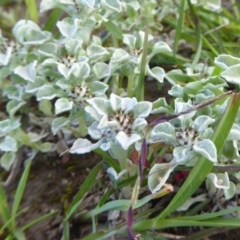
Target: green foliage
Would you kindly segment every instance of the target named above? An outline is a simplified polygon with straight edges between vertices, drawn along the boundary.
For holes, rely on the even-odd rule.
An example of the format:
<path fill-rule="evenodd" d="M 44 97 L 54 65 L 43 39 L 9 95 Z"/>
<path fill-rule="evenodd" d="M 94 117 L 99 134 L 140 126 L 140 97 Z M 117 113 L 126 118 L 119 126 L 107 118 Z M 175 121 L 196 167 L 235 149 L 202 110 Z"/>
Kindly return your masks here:
<path fill-rule="evenodd" d="M 6 6 L 11 7 L 11 1 L 1 2 L 0 63 L 0 88 L 1 100 L 6 109 L 1 111 L 0 122 L 0 166 L 6 171 L 12 171 L 21 151 L 25 150 L 29 156 L 26 167 L 17 189 L 12 208 L 8 206 L 5 190 L 0 185 L 0 215 L 4 223 L 2 230 L 7 229 L 10 238 L 25 239 L 23 231 L 54 213 L 48 214 L 22 227 L 18 227 L 16 220 L 22 211 L 18 211 L 27 179 L 31 161 L 39 151 L 47 155 L 52 152 L 79 154 L 84 154 L 92 151 L 102 156 L 104 163 L 97 164 L 91 171 L 70 205 L 66 208 L 63 224 L 63 239 L 70 239 L 72 219 L 80 212 L 83 220 L 92 220 L 92 233 L 83 239 L 105 239 L 110 236 L 129 233 L 129 237 L 140 232 L 144 238 L 155 238 L 149 230 L 184 226 L 219 227 L 236 227 L 239 215 L 239 208 L 198 215 L 206 204 L 215 204 L 222 197 L 228 205 L 239 192 L 239 147 L 240 133 L 239 94 L 228 92 L 228 84 L 238 92 L 240 83 L 239 70 L 240 58 L 238 58 L 239 46 L 236 42 L 239 30 L 239 11 L 234 0 L 232 10 L 222 7 L 220 1 L 204 1 L 182 0 L 178 3 L 174 1 L 107 0 L 103 1 L 87 0 L 81 1 L 41 0 L 38 13 L 36 1 L 25 0 L 25 19 L 18 20 L 18 11 L 5 11 Z M 167 198 L 174 188 L 172 178 L 176 177 L 178 169 L 186 169 L 190 171 L 186 180 L 164 210 L 155 209 L 152 205 L 141 213 L 135 213 L 153 203 L 153 199 Z M 84 209 L 90 200 L 87 196 L 98 182 L 97 178 L 104 164 L 109 183 L 93 209 Z M 112 228 L 99 229 L 98 216 L 104 212 L 108 212 L 108 222 L 114 221 L 127 212 L 128 230 L 123 223 L 113 224 Z M 164 95 L 152 101 L 144 101 L 150 80 L 156 80 L 159 87 L 163 86 Z M 148 117 L 155 114 L 164 115 L 148 124 Z M 232 170 L 224 173 L 215 170 L 224 165 Z M 206 187 L 203 196 L 197 191 L 205 181 Z M 40 24 L 41 14 L 48 14 L 47 20 Z M 227 220 L 223 216 L 227 214 L 235 217 Z M 167 81 L 170 85 L 168 92 L 164 90 Z M 10 34 L 8 22 L 13 25 Z M 216 204 L 215 210 L 222 209 Z M 16 6 L 22 6 L 23 1 Z"/>

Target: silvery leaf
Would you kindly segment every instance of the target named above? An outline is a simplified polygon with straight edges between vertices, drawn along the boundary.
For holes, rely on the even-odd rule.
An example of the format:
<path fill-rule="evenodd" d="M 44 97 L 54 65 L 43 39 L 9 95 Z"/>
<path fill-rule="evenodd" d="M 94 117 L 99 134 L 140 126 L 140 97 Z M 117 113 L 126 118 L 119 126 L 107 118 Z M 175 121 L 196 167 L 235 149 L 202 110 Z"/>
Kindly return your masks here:
<path fill-rule="evenodd" d="M 208 116 L 202 115 L 200 116 L 199 116 L 194 120 L 193 127 L 199 132 L 204 132 L 207 127 L 214 122 L 215 122 L 215 119 L 212 118 Z"/>
<path fill-rule="evenodd" d="M 0 163 L 1 167 L 4 168 L 5 171 L 9 171 L 10 170 L 12 165 L 14 162 L 14 161 L 16 157 L 16 153 L 14 152 L 6 152 L 1 156 Z M 16 159 L 16 160 L 20 160 L 18 159 Z"/>
<path fill-rule="evenodd" d="M 34 82 L 28 82 L 27 85 L 26 92 L 29 93 L 36 93 L 43 85 L 47 83 L 47 82 L 43 77 L 39 76 L 36 77 Z"/>
<path fill-rule="evenodd" d="M 8 85 L 10 86 L 6 86 L 3 91 L 3 95 L 9 97 L 7 98 L 15 100 L 20 101 L 22 100 L 23 92 L 23 88 L 17 85 L 13 86 L 15 85 Z"/>
<path fill-rule="evenodd" d="M 117 140 L 124 150 L 128 150 L 131 145 L 136 142 L 140 140 L 141 138 L 141 136 L 137 134 L 132 134 L 130 137 L 126 135 L 126 133 L 122 131 L 120 131 L 116 136 L 116 140 Z"/>
<path fill-rule="evenodd" d="M 153 47 L 152 52 L 150 56 L 150 58 L 151 58 L 157 54 L 165 53 L 166 54 L 172 54 L 172 51 L 168 44 L 162 41 L 155 43 Z"/>
<path fill-rule="evenodd" d="M 102 0 L 102 4 L 108 8 L 115 11 L 120 12 L 122 11 L 122 7 L 120 1 L 118 0 Z"/>
<path fill-rule="evenodd" d="M 109 101 L 106 99 L 98 97 L 93 98 L 88 100 L 87 101 L 91 107 L 92 107 L 96 110 L 98 114 L 103 116 L 104 115 L 109 112 L 109 111 L 111 108 Z"/>
<path fill-rule="evenodd" d="M 0 150 L 6 152 L 16 152 L 17 150 L 17 143 L 15 139 L 9 136 L 6 136 L 0 143 Z"/>
<path fill-rule="evenodd" d="M 35 29 L 28 29 L 25 33 L 21 40 L 20 38 L 19 41 L 20 42 L 25 45 L 41 45 L 47 41 L 52 37 L 52 34 L 50 32 L 37 30 Z"/>
<path fill-rule="evenodd" d="M 155 164 L 151 169 L 149 173 L 148 180 L 148 186 L 150 190 L 152 193 L 153 194 L 159 191 L 164 185 L 169 177 L 169 176 L 174 169 L 175 167 L 176 166 L 168 163 L 163 163 L 161 164 Z"/>
<path fill-rule="evenodd" d="M 137 118 L 137 120 L 136 118 L 132 124 L 132 129 L 133 131 L 138 132 L 142 131 L 142 130 L 146 125 L 147 127 L 147 121 L 145 119 L 141 118 Z"/>
<path fill-rule="evenodd" d="M 88 7 L 93 8 L 95 3 L 95 0 L 82 0 L 84 4 L 86 4 Z"/>
<path fill-rule="evenodd" d="M 233 124 L 233 125 L 228 136 L 227 140 L 229 141 L 238 140 L 239 142 L 240 138 L 240 126 L 237 124 Z"/>
<path fill-rule="evenodd" d="M 128 46 L 129 46 L 130 49 L 134 49 L 136 44 L 137 39 L 134 35 L 128 34 L 123 34 L 123 43 L 124 43 Z"/>
<path fill-rule="evenodd" d="M 141 44 L 142 48 L 143 47 L 145 35 L 145 32 L 143 31 L 139 31 L 139 36 Z M 154 37 L 152 35 L 148 34 L 148 42 L 154 39 Z"/>
<path fill-rule="evenodd" d="M 240 58 L 235 57 L 227 54 L 223 54 L 219 55 L 219 56 L 215 58 L 214 63 L 218 66 L 225 70 L 229 67 L 231 67 L 231 66 L 240 64 Z"/>
<path fill-rule="evenodd" d="M 177 209 L 178 212 L 183 211 L 187 211 L 191 205 L 192 206 L 194 203 L 201 202 L 202 202 L 208 199 L 206 195 L 207 194 L 202 194 L 196 197 L 192 197 L 194 198 L 190 197 L 182 206 Z"/>
<path fill-rule="evenodd" d="M 128 4 L 126 5 L 131 7 L 135 10 L 133 11 L 138 11 L 140 8 L 141 7 L 138 1 L 133 1 L 125 3 Z"/>
<path fill-rule="evenodd" d="M 57 57 L 57 44 L 56 44 L 52 42 L 49 42 L 42 44 L 38 49 L 37 51 L 39 51 L 37 52 L 43 56 L 51 58 L 55 58 L 56 55 Z"/>
<path fill-rule="evenodd" d="M 63 117 L 60 117 L 56 118 L 53 120 L 51 130 L 54 135 L 63 127 L 67 125 L 69 122 L 70 124 L 70 120 L 67 118 Z"/>
<path fill-rule="evenodd" d="M 18 75 L 23 78 L 23 79 L 27 81 L 34 82 L 36 77 L 36 68 L 37 62 L 35 59 L 35 61 L 25 66 L 19 66 L 15 68 L 14 73 Z"/>
<path fill-rule="evenodd" d="M 104 57 L 108 55 L 109 55 L 108 51 L 103 47 L 99 45 L 90 45 L 87 49 L 87 54 L 91 59 L 95 59 L 101 57 L 103 58 Z"/>
<path fill-rule="evenodd" d="M 56 7 L 57 7 L 60 2 L 59 0 L 42 0 L 40 3 L 40 12 L 42 12 L 47 11 Z"/>
<path fill-rule="evenodd" d="M 168 122 L 165 122 L 158 124 L 152 129 L 149 140 L 150 144 L 152 142 L 164 142 L 168 144 L 172 144 L 175 145 L 176 143 L 175 130 L 173 126 Z"/>
<path fill-rule="evenodd" d="M 2 53 L 0 53 L 0 67 L 1 65 L 5 66 L 8 65 L 9 62 L 11 57 L 12 50 L 11 46 L 10 48 L 9 46 L 4 54 Z"/>
<path fill-rule="evenodd" d="M 107 173 L 113 176 L 114 179 L 117 180 L 121 178 L 127 171 L 127 169 L 122 170 L 120 173 L 117 173 L 114 168 L 111 167 L 107 169 Z"/>
<path fill-rule="evenodd" d="M 124 109 L 124 107 L 122 105 L 122 101 L 123 99 L 117 95 L 113 93 L 111 93 L 110 97 L 110 101 L 111 107 L 114 112 L 117 111 L 122 108 Z"/>
<path fill-rule="evenodd" d="M 193 147 L 194 151 L 198 153 L 206 158 L 212 162 L 217 162 L 217 152 L 216 148 L 214 144 L 211 140 L 207 139 L 203 139 L 198 145 L 194 144 Z"/>
<path fill-rule="evenodd" d="M 211 191 L 215 189 L 213 188 L 222 189 L 229 189 L 230 185 L 229 177 L 228 176 L 227 172 L 223 173 L 219 173 L 217 174 L 213 173 L 209 173 L 207 177 L 206 185 L 207 189 Z M 211 188 L 211 183 L 214 186 L 212 187 Z"/>
<path fill-rule="evenodd" d="M 175 148 L 174 147 L 173 154 L 174 159 L 172 161 L 177 164 L 180 165 L 178 164 L 183 164 L 190 160 L 191 160 L 190 164 L 192 165 L 196 162 L 193 161 L 194 157 L 194 152 L 188 147 L 184 146 L 180 146 Z"/>
<path fill-rule="evenodd" d="M 8 102 L 6 107 L 8 114 L 9 112 L 10 117 L 13 117 L 16 112 L 24 105 L 27 103 L 24 101 L 23 101 L 12 100 Z"/>
<path fill-rule="evenodd" d="M 234 183 L 230 181 L 230 185 L 228 189 L 223 189 L 225 199 L 228 200 L 232 198 L 233 198 L 236 193 L 236 187 Z"/>
<path fill-rule="evenodd" d="M 74 76 L 81 79 L 85 79 L 89 76 L 90 72 L 90 67 L 88 63 L 84 62 L 78 62 L 80 63 L 75 63 L 73 69 L 74 67 L 73 72 Z"/>
<path fill-rule="evenodd" d="M 70 75 L 74 73 L 73 72 L 77 70 L 77 68 L 76 63 L 74 63 L 70 66 L 72 67 L 69 67 L 64 64 L 60 63 L 57 67 L 59 72 L 65 79 L 69 79 Z"/>
<path fill-rule="evenodd" d="M 37 100 L 39 101 L 43 99 L 51 100 L 52 99 L 56 97 L 57 95 L 57 90 L 51 85 L 44 85 L 42 88 L 41 87 L 37 93 Z"/>
<path fill-rule="evenodd" d="M 64 18 L 62 21 L 58 21 L 56 25 L 63 36 L 69 38 L 73 38 L 75 35 L 78 29 L 78 25 L 80 21 L 80 20 L 76 18 L 74 19 L 73 19 L 69 17 L 68 18 Z"/>
<path fill-rule="evenodd" d="M 147 75 L 152 77 L 158 81 L 158 82 L 163 83 L 164 78 L 165 76 L 165 72 L 162 68 L 158 67 L 155 67 L 151 69 L 150 70 L 149 65 L 147 65 Z"/>
<path fill-rule="evenodd" d="M 74 142 L 72 147 L 71 147 L 69 152 L 73 154 L 82 154 L 90 152 L 95 149 L 99 147 L 99 142 L 94 144 L 92 144 L 89 140 L 81 138 L 78 139 Z"/>
<path fill-rule="evenodd" d="M 23 20 L 19 20 L 15 25 L 12 31 L 13 33 L 13 34 L 18 41 L 21 42 L 20 40 L 22 39 L 27 31 L 31 29 L 34 29 L 38 31 L 41 31 L 40 27 L 37 24 L 30 20 L 22 19 Z"/>
<path fill-rule="evenodd" d="M 134 114 L 134 118 L 146 118 L 150 113 L 152 109 L 152 104 L 151 102 L 144 101 L 140 102 L 136 103 L 137 104 L 133 106 L 132 110 Z"/>
<path fill-rule="evenodd" d="M 55 103 L 55 114 L 57 114 L 67 111 L 71 110 L 73 106 L 73 102 L 68 100 L 67 98 L 59 98 Z"/>
<path fill-rule="evenodd" d="M 97 62 L 93 67 L 93 71 L 94 73 L 96 78 L 98 79 L 102 79 L 110 76 L 111 74 L 111 69 L 109 65 L 103 62 Z"/>
<path fill-rule="evenodd" d="M 153 104 L 151 114 L 163 113 L 167 113 L 169 114 L 173 112 L 172 108 L 168 105 L 165 98 L 159 98 L 159 99 L 153 102 Z"/>
<path fill-rule="evenodd" d="M 101 131 L 98 129 L 98 124 L 100 124 L 96 121 L 94 121 L 90 126 L 89 128 L 88 126 L 88 133 L 91 137 L 91 138 L 96 140 L 97 139 L 103 138 L 102 137 Z"/>
<path fill-rule="evenodd" d="M 93 81 L 95 82 L 92 82 L 90 86 L 91 90 L 92 93 L 97 96 L 104 95 L 107 90 L 109 86 L 106 84 L 102 82 L 98 81 Z"/>
<path fill-rule="evenodd" d="M 221 77 L 228 82 L 234 84 L 240 85 L 240 64 L 232 66 L 231 66 L 227 68 L 224 72 L 221 73 Z"/>
<path fill-rule="evenodd" d="M 168 94 L 177 98 L 183 98 L 184 92 L 183 93 L 183 89 L 180 85 L 176 84 L 178 85 L 174 85 L 168 92 Z"/>
<path fill-rule="evenodd" d="M 137 105 L 137 101 L 135 97 L 132 98 L 126 97 L 122 98 L 121 99 L 121 107 L 120 109 L 124 110 L 124 113 L 128 113 L 133 111 L 134 107 Z"/>
<path fill-rule="evenodd" d="M 125 50 L 121 49 L 116 49 L 112 55 L 110 63 L 120 63 L 124 62 L 129 59 L 129 55 Z"/>
<path fill-rule="evenodd" d="M 20 119 L 18 118 L 14 119 L 7 119 L 0 121 L 0 132 L 1 134 L 5 134 L 11 131 L 12 130 L 16 129 L 21 126 Z"/>

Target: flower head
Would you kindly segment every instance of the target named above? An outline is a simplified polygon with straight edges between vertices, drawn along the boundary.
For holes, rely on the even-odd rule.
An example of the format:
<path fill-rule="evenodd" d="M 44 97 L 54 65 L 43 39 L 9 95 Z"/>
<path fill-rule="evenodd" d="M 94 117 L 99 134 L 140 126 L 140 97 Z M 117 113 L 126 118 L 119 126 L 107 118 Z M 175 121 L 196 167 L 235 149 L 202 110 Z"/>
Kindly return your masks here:
<path fill-rule="evenodd" d="M 131 145 L 142 139 L 142 129 L 147 125 L 147 121 L 144 119 L 151 113 L 152 104 L 149 102 L 137 102 L 136 98 L 122 98 L 114 94 L 111 94 L 110 99 L 108 99 L 97 97 L 87 100 L 88 106 L 84 109 L 93 117 L 94 121 L 88 130 L 89 135 L 94 139 L 99 139 L 98 145 L 93 145 L 99 147 L 106 151 L 111 148 L 111 144 L 116 142 L 121 145 L 124 150 L 128 150 Z M 78 149 L 75 146 L 74 149 Z M 79 153 L 77 150 L 75 152 Z M 70 151 L 72 152 L 72 148 Z"/>

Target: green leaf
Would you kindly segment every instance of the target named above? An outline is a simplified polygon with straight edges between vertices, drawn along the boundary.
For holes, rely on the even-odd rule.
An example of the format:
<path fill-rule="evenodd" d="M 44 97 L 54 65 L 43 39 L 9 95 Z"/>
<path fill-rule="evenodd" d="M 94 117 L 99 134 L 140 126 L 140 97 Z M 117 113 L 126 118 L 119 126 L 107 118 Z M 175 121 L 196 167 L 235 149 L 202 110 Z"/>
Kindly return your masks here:
<path fill-rule="evenodd" d="M 186 0 L 181 0 L 179 10 L 179 17 L 177 21 L 176 31 L 174 40 L 174 44 L 173 48 L 174 56 L 176 56 L 177 52 L 178 45 L 181 38 L 182 29 L 184 24 L 185 10 Z"/>
<path fill-rule="evenodd" d="M 47 116 L 51 116 L 52 114 L 52 104 L 50 100 L 41 100 L 39 103 L 39 110 L 45 114 Z"/>
<path fill-rule="evenodd" d="M 11 215 L 13 216 L 16 215 L 17 211 L 21 201 L 26 184 L 30 169 L 31 164 L 31 160 L 28 160 L 26 163 L 25 169 L 22 175 L 16 191 L 12 207 Z"/>
<path fill-rule="evenodd" d="M 53 148 L 53 143 L 47 142 L 44 143 L 38 146 L 39 151 L 42 152 L 46 152 L 44 153 L 50 152 Z"/>
<path fill-rule="evenodd" d="M 25 0 L 25 1 L 27 8 L 27 13 L 34 22 L 38 22 L 38 12 L 37 5 L 35 0 Z"/>
<path fill-rule="evenodd" d="M 44 215 L 40 217 L 35 219 L 32 221 L 28 223 L 22 227 L 22 231 L 24 231 L 30 228 L 34 225 L 41 221 L 45 220 L 45 219 L 50 217 L 56 214 L 57 213 L 59 212 L 57 211 L 51 211 L 51 212 Z"/>
<path fill-rule="evenodd" d="M 147 23 L 145 30 L 144 40 L 143 45 L 143 51 L 140 68 L 140 72 L 138 82 L 137 89 L 139 90 L 136 93 L 136 97 L 138 101 L 143 101 L 144 99 L 144 89 L 145 83 L 144 85 L 145 79 L 145 75 L 147 62 L 148 48 L 148 32 L 149 28 Z"/>
<path fill-rule="evenodd" d="M 9 171 L 11 167 L 14 162 L 16 155 L 16 153 L 14 152 L 5 152 L 2 156 L 0 160 L 1 166 L 2 167 L 7 171 Z"/>
<path fill-rule="evenodd" d="M 2 183 L 0 183 L 0 215 L 4 222 L 5 223 L 6 223 L 11 219 L 11 215 L 7 200 L 7 195 L 6 197 L 5 191 L 2 185 Z M 14 226 L 9 222 L 7 226 L 10 231 L 14 229 Z"/>
<path fill-rule="evenodd" d="M 74 198 L 74 199 L 68 208 L 66 212 L 66 216 L 65 218 L 66 222 L 72 215 L 77 208 L 76 209 L 76 205 L 80 206 L 79 200 L 80 201 L 82 201 L 82 199 L 86 193 L 92 189 L 96 183 L 96 177 L 102 165 L 102 164 L 100 161 L 91 171 L 88 175 L 83 184 L 82 184 L 80 189 Z"/>

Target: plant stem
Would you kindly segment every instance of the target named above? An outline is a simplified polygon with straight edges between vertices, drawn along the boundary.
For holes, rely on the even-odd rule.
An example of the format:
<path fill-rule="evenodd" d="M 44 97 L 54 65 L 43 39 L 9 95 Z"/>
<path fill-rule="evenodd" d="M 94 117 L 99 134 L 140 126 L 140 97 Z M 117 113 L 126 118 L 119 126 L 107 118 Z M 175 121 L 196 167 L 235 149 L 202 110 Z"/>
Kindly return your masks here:
<path fill-rule="evenodd" d="M 134 73 L 130 74 L 128 76 L 128 82 L 127 91 L 128 97 L 133 97 L 134 95 L 134 81 L 135 77 Z"/>

